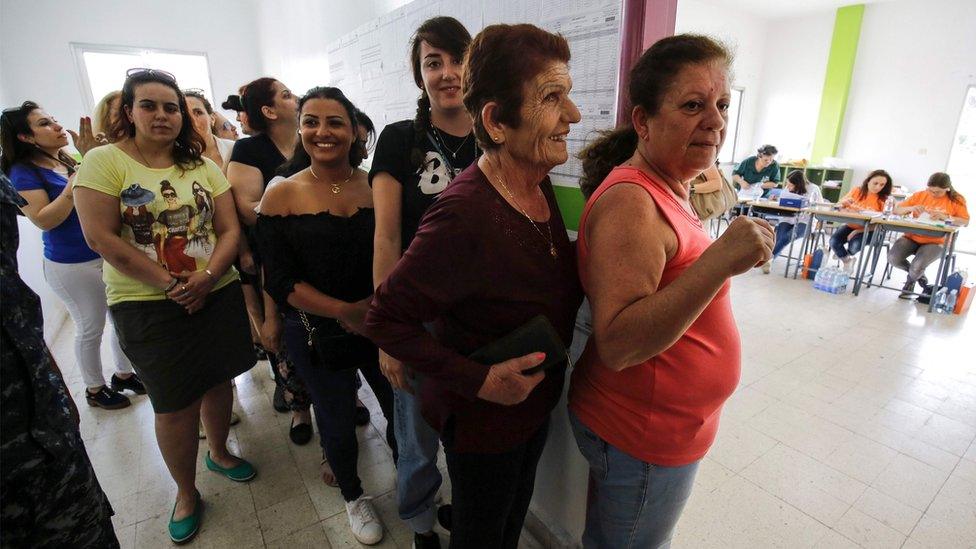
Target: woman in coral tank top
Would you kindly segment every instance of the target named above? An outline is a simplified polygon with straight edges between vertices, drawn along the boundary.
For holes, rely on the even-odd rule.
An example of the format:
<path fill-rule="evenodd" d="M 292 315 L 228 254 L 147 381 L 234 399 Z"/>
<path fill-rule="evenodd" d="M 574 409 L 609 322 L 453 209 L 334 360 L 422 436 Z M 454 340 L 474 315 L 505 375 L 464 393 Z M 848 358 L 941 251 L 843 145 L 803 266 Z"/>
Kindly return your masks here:
<path fill-rule="evenodd" d="M 573 374 L 570 395 L 570 414 L 578 445 L 590 465 L 590 492 L 583 543 L 584 547 L 645 548 L 668 546 L 676 523 L 688 497 L 698 464 L 714 440 L 721 408 L 739 382 L 740 338 L 731 311 L 728 279 L 770 259 L 774 233 L 766 221 L 739 215 L 717 241 L 712 242 L 689 204 L 689 182 L 713 163 L 726 135 L 731 55 L 726 48 L 705 36 L 681 35 L 662 39 L 644 53 L 631 72 L 629 88 L 633 126 L 608 133 L 581 153 L 584 164 L 583 191 L 589 198 L 579 229 L 579 275 L 592 306 L 594 331 Z"/>

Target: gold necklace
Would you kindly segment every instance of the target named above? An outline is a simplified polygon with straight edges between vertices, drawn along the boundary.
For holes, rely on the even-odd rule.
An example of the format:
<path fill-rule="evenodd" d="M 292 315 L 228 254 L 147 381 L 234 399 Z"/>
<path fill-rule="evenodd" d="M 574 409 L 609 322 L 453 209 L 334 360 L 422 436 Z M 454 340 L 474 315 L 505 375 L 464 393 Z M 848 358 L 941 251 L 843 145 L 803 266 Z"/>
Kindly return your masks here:
<path fill-rule="evenodd" d="M 133 138 L 132 142 L 140 156 L 146 167 L 153 169 L 152 165 L 149 162 L 144 155 L 139 147 L 137 142 L 135 138 Z"/>
<path fill-rule="evenodd" d="M 334 194 L 339 194 L 342 189 L 342 185 L 349 182 L 354 173 L 355 168 L 351 168 L 349 176 L 344 180 L 340 183 L 332 182 L 328 183 L 331 185 L 331 192 Z M 315 172 L 313 167 L 310 164 L 309 169 L 315 179 L 322 180 Z"/>
<path fill-rule="evenodd" d="M 502 178 L 496 173 L 495 177 L 496 181 L 500 184 L 516 206 L 529 222 L 543 240 L 547 242 L 549 246 L 549 252 L 553 259 L 557 259 L 558 255 L 552 235 L 550 223 L 546 223 L 548 239 L 542 232 L 538 225 L 528 214 L 509 189 Z M 552 214 L 550 210 L 550 221 Z"/>

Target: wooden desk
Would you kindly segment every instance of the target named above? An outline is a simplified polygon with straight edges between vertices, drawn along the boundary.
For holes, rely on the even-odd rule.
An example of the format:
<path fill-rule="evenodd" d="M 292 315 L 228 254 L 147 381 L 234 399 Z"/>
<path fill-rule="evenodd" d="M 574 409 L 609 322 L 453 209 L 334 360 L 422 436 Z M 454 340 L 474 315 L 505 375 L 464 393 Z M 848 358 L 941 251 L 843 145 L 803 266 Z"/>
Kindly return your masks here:
<path fill-rule="evenodd" d="M 804 239 L 804 243 L 801 249 L 801 258 L 810 252 L 810 242 L 813 231 L 813 220 L 842 224 L 853 224 L 863 227 L 866 234 L 868 226 L 878 213 L 867 214 L 859 211 L 841 210 L 816 206 L 802 210 L 811 216 L 810 226 Z M 859 292 L 861 279 L 866 263 L 864 259 L 866 250 L 858 254 L 858 261 L 852 293 L 855 297 Z M 797 278 L 802 262 L 798 261 L 793 277 Z M 828 261 L 828 257 L 823 257 L 821 265 Z M 870 243 L 865 241 L 865 248 Z"/>
<path fill-rule="evenodd" d="M 928 311 L 933 312 L 936 294 L 945 281 L 948 275 L 947 257 L 952 254 L 958 232 L 961 226 L 938 224 L 931 222 L 921 222 L 910 218 L 896 217 L 886 218 L 879 217 L 871 220 L 872 227 L 877 227 L 871 240 L 873 263 L 876 267 L 878 261 L 881 248 L 885 236 L 888 232 L 911 233 L 926 236 L 943 237 L 942 249 L 935 279 L 932 287 Z M 883 280 L 876 286 L 901 292 L 901 288 L 884 286 Z M 854 287 L 857 288 L 863 279 L 864 272 L 860 272 Z M 866 285 L 871 286 L 871 280 Z M 866 271 L 866 262 L 863 267 Z M 863 268 L 859 265 L 859 271 Z"/>

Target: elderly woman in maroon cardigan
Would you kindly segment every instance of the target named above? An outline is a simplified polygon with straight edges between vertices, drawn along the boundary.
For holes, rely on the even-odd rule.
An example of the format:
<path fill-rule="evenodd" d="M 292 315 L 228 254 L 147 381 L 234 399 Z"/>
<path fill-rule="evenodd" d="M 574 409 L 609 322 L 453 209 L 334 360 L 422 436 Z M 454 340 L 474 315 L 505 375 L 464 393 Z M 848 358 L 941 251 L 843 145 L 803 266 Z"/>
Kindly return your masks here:
<path fill-rule="evenodd" d="M 473 351 L 504 336 L 540 314 L 549 318 L 567 348 L 571 343 L 576 312 L 582 299 L 573 250 L 560 214 L 547 172 L 568 160 L 566 136 L 581 115 L 569 95 L 572 84 L 567 64 L 571 55 L 565 39 L 530 25 L 491 25 L 474 38 L 466 57 L 463 102 L 474 120 L 475 133 L 484 155 L 456 178 L 426 214 L 412 243 L 386 281 L 379 287 L 366 320 L 366 333 L 386 352 L 425 377 L 420 396 L 423 416 L 442 434 L 452 486 L 452 547 L 516 547 L 533 489 L 535 471 L 546 440 L 550 412 L 560 398 L 564 382 L 565 364 L 531 375 L 522 373 L 545 360 L 541 352 L 486 366 L 465 358 Z"/>

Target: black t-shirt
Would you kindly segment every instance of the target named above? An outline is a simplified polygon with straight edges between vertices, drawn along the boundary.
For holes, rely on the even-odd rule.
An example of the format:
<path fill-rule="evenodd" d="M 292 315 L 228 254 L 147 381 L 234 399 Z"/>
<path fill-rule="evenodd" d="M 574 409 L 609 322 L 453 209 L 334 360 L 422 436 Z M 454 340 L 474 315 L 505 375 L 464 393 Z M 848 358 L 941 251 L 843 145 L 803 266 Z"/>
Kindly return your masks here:
<path fill-rule="evenodd" d="M 410 157 L 415 140 L 415 134 L 412 118 L 387 125 L 381 133 L 376 146 L 369 176 L 370 185 L 377 173 L 387 172 L 402 185 L 401 238 L 402 249 L 406 250 L 413 239 L 424 213 L 453 178 L 443 158 L 431 141 L 425 135 L 418 147 L 425 152 L 425 163 L 418 169 L 411 166 Z M 444 132 L 435 133 L 431 134 L 443 141 L 441 147 L 456 175 L 473 163 L 478 151 L 473 133 L 465 137 L 456 137 Z"/>
<path fill-rule="evenodd" d="M 243 138 L 235 142 L 231 156 L 230 161 L 236 162 L 257 168 L 261 171 L 263 182 L 266 188 L 269 181 L 275 176 L 275 170 L 287 160 L 267 134 L 259 134 L 255 136 Z"/>

